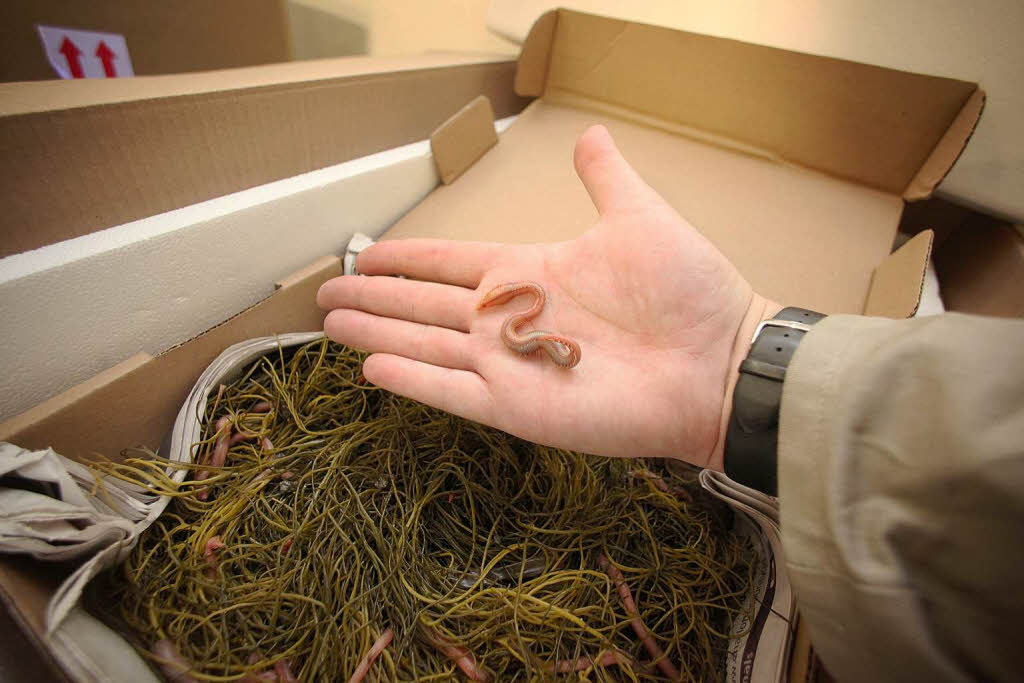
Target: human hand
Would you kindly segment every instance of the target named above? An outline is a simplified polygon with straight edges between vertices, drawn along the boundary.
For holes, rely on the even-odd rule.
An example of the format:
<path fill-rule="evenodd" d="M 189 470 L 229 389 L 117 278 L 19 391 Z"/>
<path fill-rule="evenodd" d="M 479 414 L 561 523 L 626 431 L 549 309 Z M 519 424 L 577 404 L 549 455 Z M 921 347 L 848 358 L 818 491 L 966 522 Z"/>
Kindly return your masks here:
<path fill-rule="evenodd" d="M 330 339 L 372 352 L 362 369 L 367 380 L 391 391 L 541 444 L 609 456 L 672 457 L 721 470 L 723 442 L 739 362 L 746 354 L 755 325 L 781 308 L 756 294 L 728 260 L 645 183 L 623 159 L 605 127 L 594 126 L 578 139 L 574 157 L 575 167 L 601 216 L 595 226 L 575 240 L 549 244 L 523 245 L 435 240 L 399 240 L 378 242 L 357 256 L 357 267 L 362 276 L 343 276 L 324 283 L 317 295 L 318 304 L 328 312 L 324 328 Z M 533 280 L 546 288 L 548 305 L 529 325 L 573 339 L 582 347 L 582 361 L 570 371 L 556 366 L 541 352 L 523 356 L 506 348 L 498 336 L 504 319 L 532 303 L 519 298 L 499 307 L 476 310 L 476 303 L 497 284 Z"/>

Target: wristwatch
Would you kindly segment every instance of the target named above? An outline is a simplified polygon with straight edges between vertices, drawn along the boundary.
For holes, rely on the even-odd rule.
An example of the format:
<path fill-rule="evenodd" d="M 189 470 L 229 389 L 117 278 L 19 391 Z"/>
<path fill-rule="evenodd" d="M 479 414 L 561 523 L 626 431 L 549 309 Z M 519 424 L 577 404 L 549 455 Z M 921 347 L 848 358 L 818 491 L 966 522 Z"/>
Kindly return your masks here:
<path fill-rule="evenodd" d="M 777 451 L 779 415 L 782 390 L 787 368 L 798 345 L 811 326 L 824 318 L 824 314 L 788 306 L 771 319 L 763 321 L 756 328 L 747 358 L 741 362 L 733 397 L 733 408 L 727 429 L 724 452 L 724 472 L 734 481 L 773 496 L 777 494 Z"/>

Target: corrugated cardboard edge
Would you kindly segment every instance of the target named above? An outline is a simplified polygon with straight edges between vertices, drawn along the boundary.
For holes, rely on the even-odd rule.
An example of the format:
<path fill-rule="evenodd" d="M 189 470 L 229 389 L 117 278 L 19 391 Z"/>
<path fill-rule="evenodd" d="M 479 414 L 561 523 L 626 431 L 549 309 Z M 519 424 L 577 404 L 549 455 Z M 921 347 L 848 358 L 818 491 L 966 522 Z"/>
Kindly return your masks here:
<path fill-rule="evenodd" d="M 274 284 L 276 290 L 287 288 L 296 285 L 314 275 L 318 273 L 329 269 L 338 262 L 338 257 L 334 255 L 326 255 L 306 266 L 282 278 Z"/>
<path fill-rule="evenodd" d="M 450 184 L 479 159 L 499 141 L 494 126 L 494 113 L 489 99 L 484 95 L 479 95 L 436 129 L 430 136 L 430 145 L 433 158 L 442 181 L 446 185 Z"/>
<path fill-rule="evenodd" d="M 864 310 L 864 315 L 894 318 L 904 318 L 912 316 L 917 310 L 920 300 L 926 271 L 931 252 L 934 234 L 931 230 L 925 230 L 915 236 L 900 248 L 888 256 L 884 262 L 875 269 Z"/>
<path fill-rule="evenodd" d="M 315 303 L 315 293 L 323 281 L 342 274 L 340 257 L 327 256 L 283 279 L 275 292 L 241 312 L 185 342 L 174 346 L 154 357 L 138 354 L 74 387 L 60 395 L 8 420 L 0 428 L 0 438 L 27 448 L 51 448 L 72 459 L 85 459 L 98 452 L 114 459 L 124 448 L 141 445 L 158 448 L 189 388 L 208 363 L 227 346 L 245 339 L 280 332 L 312 330 L 322 323 L 322 315 Z M 115 443 L 107 434 L 110 430 L 90 416 L 99 405 L 105 405 L 114 420 L 120 411 L 136 411 L 131 425 L 121 429 L 129 437 Z M 180 396 L 157 397 L 147 389 L 156 376 L 172 376 L 182 383 Z M 80 438 L 90 444 L 86 450 L 79 446 Z"/>
<path fill-rule="evenodd" d="M 139 76 L 128 79 L 85 79 L 64 81 L 56 80 L 10 83 L 0 83 L 0 116 L 9 116 L 116 105 L 134 101 L 208 95 L 219 93 L 235 93 L 240 90 L 280 86 L 299 87 L 346 78 L 364 78 L 409 71 L 506 63 L 513 58 L 508 55 L 446 51 L 432 51 L 428 53 L 413 55 L 378 56 L 366 55 L 295 61 L 263 65 L 165 75 Z"/>
<path fill-rule="evenodd" d="M 518 61 L 514 82 L 514 90 L 518 95 L 526 97 L 541 97 L 545 90 L 553 42 L 557 27 L 559 10 L 552 10 L 544 14 L 536 20 L 523 43 Z"/>
<path fill-rule="evenodd" d="M 923 164 L 903 194 L 903 198 L 909 201 L 924 199 L 928 197 L 951 170 L 964 150 L 978 124 L 985 105 L 986 93 L 979 87 L 970 96 L 947 130 Z"/>

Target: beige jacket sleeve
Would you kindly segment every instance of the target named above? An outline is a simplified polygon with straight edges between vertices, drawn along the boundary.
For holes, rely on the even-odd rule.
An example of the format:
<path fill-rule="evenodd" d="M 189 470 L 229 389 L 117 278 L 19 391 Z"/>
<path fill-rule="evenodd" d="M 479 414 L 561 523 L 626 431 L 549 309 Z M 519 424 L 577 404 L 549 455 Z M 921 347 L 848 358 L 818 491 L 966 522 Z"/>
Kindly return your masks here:
<path fill-rule="evenodd" d="M 832 316 L 820 322 L 803 340 L 786 375 L 780 415 L 779 484 L 782 535 L 787 567 L 816 651 L 839 682 L 894 680 L 917 681 L 1020 680 L 1024 646 L 1024 322 L 949 314 L 935 317 L 897 321 L 853 316 Z"/>

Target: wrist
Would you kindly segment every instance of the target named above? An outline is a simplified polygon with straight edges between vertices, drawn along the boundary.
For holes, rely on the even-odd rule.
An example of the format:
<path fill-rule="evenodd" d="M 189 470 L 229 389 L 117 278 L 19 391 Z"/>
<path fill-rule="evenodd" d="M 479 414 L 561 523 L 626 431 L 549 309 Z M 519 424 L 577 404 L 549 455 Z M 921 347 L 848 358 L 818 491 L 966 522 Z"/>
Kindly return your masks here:
<path fill-rule="evenodd" d="M 784 307 L 755 293 L 739 326 L 734 340 L 729 360 L 719 426 L 718 438 L 707 464 L 708 468 L 720 471 L 724 471 L 724 458 L 725 438 L 732 412 L 735 387 L 739 377 L 739 366 L 749 353 L 753 336 L 759 323 L 772 318 Z"/>

